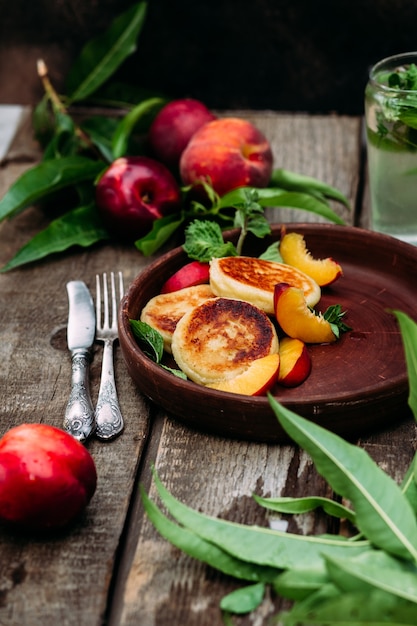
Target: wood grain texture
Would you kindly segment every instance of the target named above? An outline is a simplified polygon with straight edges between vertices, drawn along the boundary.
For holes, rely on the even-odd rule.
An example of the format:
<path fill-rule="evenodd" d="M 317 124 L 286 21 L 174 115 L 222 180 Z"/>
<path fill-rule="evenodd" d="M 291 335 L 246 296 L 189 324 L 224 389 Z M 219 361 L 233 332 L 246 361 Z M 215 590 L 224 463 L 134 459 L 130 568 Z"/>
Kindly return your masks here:
<path fill-rule="evenodd" d="M 250 498 L 253 492 L 264 495 L 329 495 L 325 482 L 318 476 L 307 456 L 293 446 L 277 446 L 225 440 L 189 430 L 151 405 L 136 391 L 116 348 L 116 376 L 119 397 L 126 425 L 124 434 L 112 443 L 105 444 L 92 440 L 88 445 L 98 469 L 98 490 L 82 518 L 66 533 L 44 539 L 21 537 L 0 528 L 0 625 L 5 626 L 56 626 L 167 626 L 222 626 L 219 599 L 239 584 L 180 553 L 155 532 L 145 516 L 138 495 L 138 481 L 155 497 L 149 470 L 154 462 L 162 480 L 177 497 L 196 509 L 242 523 L 268 525 L 269 515 Z M 126 287 L 148 262 L 134 249 L 108 244 L 85 250 L 76 250 L 0 276 L 0 393 L 0 434 L 18 423 L 41 421 L 61 426 L 70 383 L 70 359 L 66 347 L 67 298 L 64 284 L 71 279 L 83 279 L 94 291 L 95 272 L 123 269 Z M 253 120 L 271 139 L 277 166 L 319 178 L 344 192 L 355 208 L 360 190 L 360 122 L 359 118 L 279 114 L 271 112 L 233 111 L 237 115 Z M 405 422 L 388 432 L 379 433 L 359 442 L 399 481 L 412 455 L 416 438 L 414 423 Z M 48 221 L 42 211 L 33 208 L 0 225 L 0 261 L 1 265 Z M 24 142 L 19 144 L 19 158 L 0 170 L 0 193 L 4 193 L 13 180 L 33 162 L 32 142 L 28 135 L 26 154 Z M 255 614 L 234 620 L 237 626 L 264 626 L 283 604 L 272 596 Z M 328 519 L 320 515 L 288 518 L 290 531 L 314 534 L 328 529 Z M 101 345 L 94 348 L 91 376 L 92 397 L 97 398 L 100 374 Z M 354 223 L 354 213 L 342 212 L 347 222 Z M 273 210 L 270 214 L 271 220 L 282 219 Z"/>

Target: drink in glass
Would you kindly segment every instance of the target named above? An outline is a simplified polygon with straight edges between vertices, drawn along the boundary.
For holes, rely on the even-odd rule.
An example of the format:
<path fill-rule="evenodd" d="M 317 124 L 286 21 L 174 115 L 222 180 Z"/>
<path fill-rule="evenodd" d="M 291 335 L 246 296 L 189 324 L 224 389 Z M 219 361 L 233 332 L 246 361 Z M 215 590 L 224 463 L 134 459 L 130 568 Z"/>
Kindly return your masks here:
<path fill-rule="evenodd" d="M 371 223 L 374 230 L 391 235 L 412 244 L 417 245 L 417 52 L 402 54 L 387 58 L 379 62 L 371 69 L 368 83 L 365 92 L 365 111 L 367 138 L 368 164 L 371 204 Z"/>

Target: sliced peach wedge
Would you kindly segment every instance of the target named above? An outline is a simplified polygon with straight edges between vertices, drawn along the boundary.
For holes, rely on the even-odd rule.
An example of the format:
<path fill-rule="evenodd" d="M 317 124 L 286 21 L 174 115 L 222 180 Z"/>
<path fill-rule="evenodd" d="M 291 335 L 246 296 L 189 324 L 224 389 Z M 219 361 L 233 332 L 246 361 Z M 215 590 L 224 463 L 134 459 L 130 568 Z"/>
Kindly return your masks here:
<path fill-rule="evenodd" d="M 264 357 L 254 360 L 244 372 L 229 380 L 225 380 L 207 385 L 208 388 L 234 393 L 251 396 L 257 396 L 266 393 L 276 381 L 278 375 L 280 359 L 278 354 L 271 354 Z"/>
<path fill-rule="evenodd" d="M 324 317 L 321 313 L 317 314 L 311 309 L 307 305 L 303 291 L 286 283 L 280 283 L 275 286 L 274 293 L 274 303 L 275 315 L 278 323 L 282 330 L 287 336 L 298 339 L 306 343 L 329 343 L 334 342 L 337 338 L 333 331 L 332 326 Z"/>
<path fill-rule="evenodd" d="M 312 363 L 310 354 L 305 343 L 298 339 L 289 337 L 285 337 L 280 340 L 279 349 L 280 362 L 278 376 L 278 383 L 283 386 L 288 387 L 294 387 L 299 385 L 307 379 L 312 369 Z"/>
<path fill-rule="evenodd" d="M 341 265 L 330 257 L 319 259 L 313 257 L 306 247 L 306 243 L 302 234 L 294 232 L 286 233 L 284 228 L 283 230 L 279 246 L 279 250 L 284 263 L 295 267 L 314 279 L 319 286 L 323 287 L 331 284 L 344 274 Z"/>

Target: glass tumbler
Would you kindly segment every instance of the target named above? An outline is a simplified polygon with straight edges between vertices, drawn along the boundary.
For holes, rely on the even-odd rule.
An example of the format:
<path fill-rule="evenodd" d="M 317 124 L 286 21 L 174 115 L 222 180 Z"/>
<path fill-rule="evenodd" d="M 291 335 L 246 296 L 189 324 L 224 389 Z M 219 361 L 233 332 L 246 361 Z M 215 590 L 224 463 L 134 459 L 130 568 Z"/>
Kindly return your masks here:
<path fill-rule="evenodd" d="M 384 58 L 371 68 L 365 92 L 365 113 L 371 209 L 371 225 L 373 230 L 394 236 L 411 244 L 417 245 L 417 51 Z"/>

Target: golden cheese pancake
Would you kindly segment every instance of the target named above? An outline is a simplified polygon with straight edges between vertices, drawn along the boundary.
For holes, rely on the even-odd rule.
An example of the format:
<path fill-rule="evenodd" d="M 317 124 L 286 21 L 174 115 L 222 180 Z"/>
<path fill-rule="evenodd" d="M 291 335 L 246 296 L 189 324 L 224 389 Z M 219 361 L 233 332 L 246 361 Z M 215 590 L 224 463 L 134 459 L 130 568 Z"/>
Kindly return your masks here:
<path fill-rule="evenodd" d="M 253 361 L 265 356 L 278 353 L 279 344 L 275 328 L 270 319 L 261 309 L 245 301 L 227 298 L 215 298 L 206 301 L 184 315 L 178 323 L 172 338 L 172 353 L 180 369 L 193 381 L 204 385 L 231 379 L 244 372 Z"/>
<path fill-rule="evenodd" d="M 214 258 L 210 264 L 210 285 L 214 294 L 218 296 L 241 299 L 250 302 L 269 314 L 274 314 L 273 298 L 275 284 L 285 282 L 303 290 L 308 305 L 312 307 L 321 299 L 321 289 L 313 279 L 294 267 L 284 264 L 251 257 L 238 256 L 234 257 Z"/>
<path fill-rule="evenodd" d="M 172 336 L 178 322 L 185 313 L 214 296 L 209 285 L 205 284 L 185 288 L 169 293 L 157 295 L 150 300 L 143 309 L 141 315 L 140 320 L 146 323 L 156 330 L 162 335 L 164 342 L 164 348 L 166 352 L 171 353 L 171 344 Z"/>

